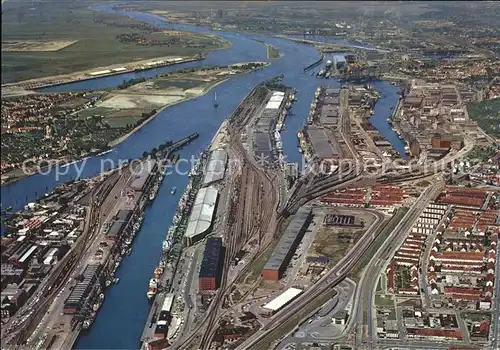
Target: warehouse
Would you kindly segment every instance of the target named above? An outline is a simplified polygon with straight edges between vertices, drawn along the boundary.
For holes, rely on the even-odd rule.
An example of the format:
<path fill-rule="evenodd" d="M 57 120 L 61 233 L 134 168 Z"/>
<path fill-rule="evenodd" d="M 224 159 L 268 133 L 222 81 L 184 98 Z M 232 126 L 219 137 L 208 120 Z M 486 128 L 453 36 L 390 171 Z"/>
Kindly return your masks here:
<path fill-rule="evenodd" d="M 136 165 L 133 171 L 135 178 L 132 182 L 130 186 L 133 190 L 138 191 L 142 191 L 145 186 L 151 178 L 151 174 L 157 170 L 157 165 L 155 159 L 149 159 Z"/>
<path fill-rule="evenodd" d="M 330 139 L 323 128 L 308 127 L 307 132 L 308 136 L 314 150 L 315 154 L 320 160 L 331 159 L 339 159 L 339 152 L 337 148 L 334 144 L 334 140 L 330 140 Z"/>
<path fill-rule="evenodd" d="M 80 278 L 77 283 L 71 291 L 70 295 L 66 300 L 64 306 L 63 312 L 66 314 L 73 314 L 78 313 L 83 305 L 86 298 L 90 292 L 94 283 L 96 283 L 98 276 L 100 272 L 101 265 L 97 264 L 88 264 Z"/>
<path fill-rule="evenodd" d="M 224 249 L 221 238 L 208 238 L 206 244 L 199 274 L 199 291 L 215 291 L 219 286 L 221 277 L 224 258 Z"/>
<path fill-rule="evenodd" d="M 275 93 L 274 91 L 272 96 L 266 105 L 265 109 L 279 109 L 281 106 L 282 102 L 284 99 L 284 93 L 282 92 L 276 91 Z"/>
<path fill-rule="evenodd" d="M 304 234 L 312 219 L 312 211 L 301 207 L 294 216 L 274 250 L 271 256 L 264 267 L 263 276 L 265 280 L 272 280 L 276 281 L 279 280 L 286 269 L 294 253 Z"/>
<path fill-rule="evenodd" d="M 172 314 L 171 313 L 174 300 L 175 296 L 173 293 L 168 293 L 165 297 L 160 313 L 158 317 L 155 330 L 155 334 L 159 337 L 165 337 L 172 318 Z"/>
<path fill-rule="evenodd" d="M 121 234 L 123 230 L 127 224 L 132 214 L 132 210 L 119 210 L 116 216 L 115 215 L 115 219 L 106 233 L 106 238 L 112 240 L 116 240 Z"/>
<path fill-rule="evenodd" d="M 218 191 L 213 187 L 206 187 L 200 189 L 196 197 L 189 220 L 184 237 L 186 246 L 192 245 L 203 238 L 208 232 L 212 226 L 212 221 L 216 206 L 218 195 Z"/>
<path fill-rule="evenodd" d="M 228 157 L 227 152 L 221 149 L 219 149 L 211 152 L 210 158 L 206 167 L 203 183 L 204 186 L 208 185 L 219 180 L 223 179 L 226 167 Z"/>
<path fill-rule="evenodd" d="M 264 166 L 268 165 L 276 159 L 277 153 L 270 135 L 269 133 L 255 132 L 253 139 L 253 146 L 255 158 L 263 164 L 260 165 Z"/>
<path fill-rule="evenodd" d="M 354 216 L 346 215 L 339 215 L 327 214 L 324 219 L 325 225 L 330 226 L 354 226 L 355 224 L 355 218 Z"/>
<path fill-rule="evenodd" d="M 290 288 L 268 303 L 263 306 L 264 312 L 269 315 L 273 315 L 287 305 L 301 294 L 303 290 L 296 288 Z"/>

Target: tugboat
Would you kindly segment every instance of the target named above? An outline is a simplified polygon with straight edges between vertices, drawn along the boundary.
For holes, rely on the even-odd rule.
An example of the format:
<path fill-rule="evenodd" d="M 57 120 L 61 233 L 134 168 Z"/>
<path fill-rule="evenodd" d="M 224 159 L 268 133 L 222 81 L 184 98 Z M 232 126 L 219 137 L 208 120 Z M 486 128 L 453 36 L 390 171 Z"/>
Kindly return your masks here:
<path fill-rule="evenodd" d="M 171 195 L 174 195 L 175 194 L 177 189 L 175 188 L 177 187 L 173 187 L 170 192 Z"/>
<path fill-rule="evenodd" d="M 219 105 L 218 101 L 217 100 L 217 95 L 215 91 L 214 96 L 214 104 L 213 102 L 214 108 L 215 108 L 217 109 Z"/>

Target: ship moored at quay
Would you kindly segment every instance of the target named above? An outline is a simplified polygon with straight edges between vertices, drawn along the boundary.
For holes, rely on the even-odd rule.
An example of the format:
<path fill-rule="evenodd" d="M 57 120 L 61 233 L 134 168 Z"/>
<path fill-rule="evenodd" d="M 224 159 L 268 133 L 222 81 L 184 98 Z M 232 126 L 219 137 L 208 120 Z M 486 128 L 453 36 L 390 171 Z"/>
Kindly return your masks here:
<path fill-rule="evenodd" d="M 171 310 L 172 306 L 173 294 L 169 293 L 181 255 L 182 250 L 184 246 L 183 241 L 188 222 L 195 200 L 197 194 L 203 183 L 203 170 L 206 164 L 207 153 L 203 151 L 200 157 L 194 164 L 188 175 L 190 180 L 185 190 L 180 199 L 171 225 L 166 233 L 166 237 L 162 244 L 162 250 L 160 260 L 154 271 L 149 283 L 146 296 L 152 305 L 145 328 L 141 337 L 141 344 L 145 347 L 151 341 L 167 338 L 167 332 L 172 333 L 168 326 L 172 317 Z M 167 324 L 162 317 L 167 300 L 170 304 L 169 309 L 169 321 Z"/>
<path fill-rule="evenodd" d="M 149 163 L 147 167 L 140 167 L 147 170 L 134 179 L 131 185 L 132 189 L 136 183 L 141 186 L 135 190 L 141 193 L 138 197 L 131 193 L 127 193 L 130 201 L 137 198 L 134 208 L 130 210 L 125 209 L 119 210 L 113 222 L 107 227 L 106 238 L 112 238 L 111 243 L 109 239 L 100 242 L 100 247 L 97 252 L 104 263 L 95 264 L 95 277 L 88 279 L 83 279 L 94 284 L 85 288 L 92 289 L 84 302 L 77 303 L 75 308 L 67 308 L 68 301 L 72 301 L 71 296 L 65 302 L 64 313 L 76 314 L 71 323 L 75 328 L 81 323 L 81 329 L 89 330 L 104 300 L 104 288 L 108 287 L 119 282 L 119 279 L 113 276 L 119 267 L 124 255 L 129 255 L 133 241 L 143 222 L 145 206 L 153 200 L 164 177 L 163 171 L 166 165 L 174 163 L 178 160 L 178 155 L 173 153 L 199 136 L 195 133 L 175 143 L 169 141 L 162 145 L 162 149 L 155 154 L 153 158 L 149 157 L 142 162 Z M 159 281 L 164 272 L 165 264 L 161 263 L 154 271 L 154 277 Z M 102 258 L 107 249 L 109 253 L 106 260 Z M 93 265 L 89 264 L 86 269 Z"/>

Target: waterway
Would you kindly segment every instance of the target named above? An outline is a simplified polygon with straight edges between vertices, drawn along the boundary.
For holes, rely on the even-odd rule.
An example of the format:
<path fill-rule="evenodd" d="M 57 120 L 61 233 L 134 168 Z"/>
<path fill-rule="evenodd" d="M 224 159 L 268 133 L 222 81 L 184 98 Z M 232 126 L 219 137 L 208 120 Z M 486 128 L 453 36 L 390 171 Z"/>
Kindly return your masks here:
<path fill-rule="evenodd" d="M 257 83 L 284 73 L 284 85 L 296 88 L 298 101 L 293 105 L 292 114 L 286 121 L 286 128 L 282 133 L 284 151 L 288 161 L 302 163 L 301 156 L 297 149 L 297 131 L 304 125 L 315 90 L 321 84 L 339 88 L 340 84 L 337 80 L 318 80 L 303 71 L 303 67 L 318 59 L 320 54 L 311 46 L 268 36 L 215 31 L 202 27 L 168 24 L 159 16 L 145 13 L 114 11 L 109 4 L 94 8 L 101 11 L 112 11 L 153 24 L 173 29 L 215 34 L 231 42 L 232 48 L 211 52 L 205 60 L 140 72 L 106 77 L 47 88 L 42 91 L 68 91 L 102 89 L 119 85 L 123 80 L 140 77 L 149 77 L 161 73 L 188 67 L 204 67 L 250 61 L 267 61 L 266 47 L 253 39 L 262 40 L 276 47 L 283 56 L 264 69 L 231 79 L 215 88 L 220 103 L 218 109 L 213 109 L 213 91 L 207 95 L 167 108 L 149 123 L 116 147 L 114 151 L 100 156 L 94 156 L 66 167 L 52 170 L 47 174 L 35 175 L 1 188 L 1 201 L 4 206 L 12 205 L 16 209 L 20 209 L 24 204 L 49 191 L 62 182 L 94 176 L 117 165 L 119 160 L 134 158 L 168 140 L 175 140 L 198 131 L 201 136 L 179 152 L 182 160 L 199 154 L 209 143 L 223 120 L 230 116 L 241 101 Z M 180 161 L 180 171 L 167 176 L 153 204 L 146 209 L 145 219 L 133 245 L 132 254 L 124 259 L 117 275 L 121 282 L 110 290 L 93 326 L 88 334 L 80 337 L 76 345 L 76 349 L 130 349 L 137 348 L 142 329 L 146 321 L 149 307 L 146 297 L 147 285 L 160 255 L 162 241 L 173 217 L 177 203 L 188 181 L 189 164 Z M 373 84 L 384 96 L 377 104 L 372 122 L 400 153 L 404 153 L 404 145 L 385 121 L 398 99 L 397 88 L 383 81 Z M 170 195 L 169 190 L 175 186 L 178 190 L 175 195 Z"/>

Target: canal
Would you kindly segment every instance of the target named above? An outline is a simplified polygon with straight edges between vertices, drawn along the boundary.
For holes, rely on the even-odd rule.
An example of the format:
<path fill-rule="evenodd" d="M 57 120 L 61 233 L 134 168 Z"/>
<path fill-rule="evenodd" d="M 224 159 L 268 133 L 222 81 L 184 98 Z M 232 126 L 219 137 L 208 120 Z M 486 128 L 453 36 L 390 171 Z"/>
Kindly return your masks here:
<path fill-rule="evenodd" d="M 167 108 L 160 113 L 150 122 L 119 145 L 111 152 L 101 156 L 94 156 L 66 167 L 52 170 L 47 174 L 34 175 L 2 188 L 1 199 L 3 205 L 19 209 L 27 202 L 53 189 L 58 184 L 78 178 L 92 177 L 116 165 L 119 160 L 135 158 L 168 140 L 176 140 L 197 131 L 201 136 L 179 152 L 182 159 L 188 159 L 199 154 L 208 145 L 223 120 L 230 116 L 241 101 L 257 83 L 284 73 L 283 84 L 296 88 L 298 101 L 294 104 L 282 135 L 284 151 L 288 161 L 300 163 L 302 158 L 297 149 L 297 131 L 304 125 L 315 90 L 321 84 L 337 87 L 341 84 L 335 80 L 318 80 L 303 71 L 303 67 L 319 58 L 319 53 L 311 46 L 269 36 L 213 31 L 203 27 L 167 24 L 161 17 L 152 14 L 113 10 L 111 5 L 95 6 L 98 11 L 112 11 L 153 24 L 179 30 L 216 34 L 231 42 L 232 48 L 211 52 L 205 60 L 140 72 L 106 77 L 51 87 L 42 90 L 53 92 L 102 89 L 116 86 L 126 79 L 141 77 L 150 77 L 173 70 L 230 64 L 251 61 L 267 61 L 266 47 L 255 39 L 262 40 L 278 48 L 283 56 L 264 69 L 234 78 L 218 86 L 207 95 Z M 156 199 L 146 210 L 144 223 L 134 241 L 132 254 L 124 259 L 117 274 L 121 282 L 107 291 L 105 301 L 89 333 L 80 337 L 76 345 L 76 349 L 130 349 L 137 348 L 142 329 L 145 323 L 149 308 L 146 296 L 148 282 L 159 258 L 163 239 L 173 217 L 177 203 L 188 181 L 189 164 L 182 163 L 181 170 L 166 177 Z M 404 153 L 404 145 L 386 122 L 391 109 L 398 101 L 397 88 L 383 81 L 373 84 L 384 96 L 377 104 L 372 122 L 400 153 Z M 212 106 L 214 90 L 220 103 L 216 110 Z M 178 190 L 174 196 L 168 193 L 174 185 Z"/>

